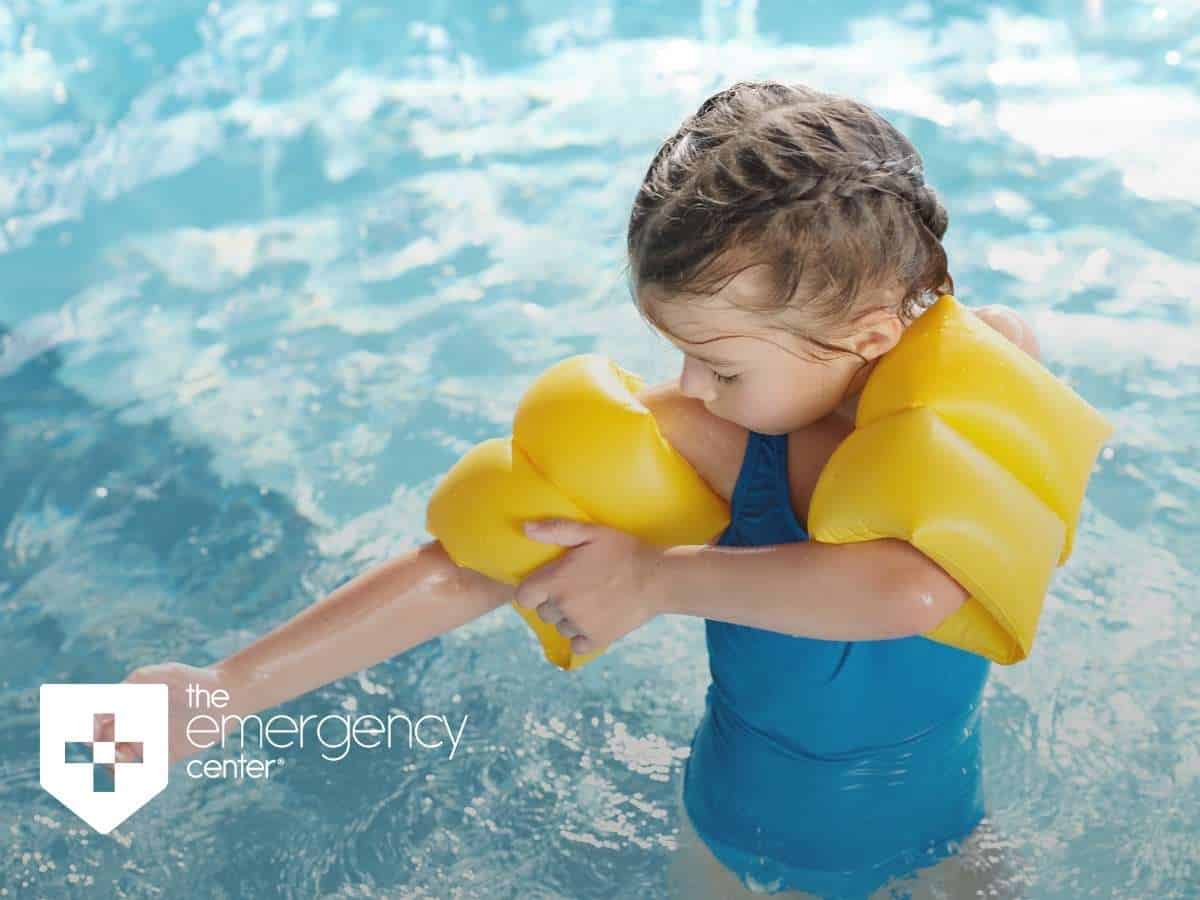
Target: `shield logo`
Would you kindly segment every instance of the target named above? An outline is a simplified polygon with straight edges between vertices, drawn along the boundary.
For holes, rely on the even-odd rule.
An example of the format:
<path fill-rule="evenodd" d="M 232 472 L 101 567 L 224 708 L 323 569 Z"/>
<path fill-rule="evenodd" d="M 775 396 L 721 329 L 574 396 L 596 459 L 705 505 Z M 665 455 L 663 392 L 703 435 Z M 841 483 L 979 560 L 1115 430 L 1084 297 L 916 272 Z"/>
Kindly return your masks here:
<path fill-rule="evenodd" d="M 98 832 L 106 835 L 166 787 L 168 779 L 168 687 L 164 684 L 42 684 L 40 692 L 40 779 L 42 787 Z"/>

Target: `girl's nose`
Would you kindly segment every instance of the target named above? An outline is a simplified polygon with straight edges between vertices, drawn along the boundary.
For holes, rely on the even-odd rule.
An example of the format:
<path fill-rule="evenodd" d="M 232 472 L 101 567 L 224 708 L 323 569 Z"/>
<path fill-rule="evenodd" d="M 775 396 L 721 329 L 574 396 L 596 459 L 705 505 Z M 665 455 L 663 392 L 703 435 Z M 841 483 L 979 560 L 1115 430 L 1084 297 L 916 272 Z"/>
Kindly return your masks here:
<path fill-rule="evenodd" d="M 712 380 L 708 378 L 703 364 L 686 357 L 680 379 L 680 392 L 685 396 L 696 398 L 708 403 L 713 399 L 714 391 Z"/>

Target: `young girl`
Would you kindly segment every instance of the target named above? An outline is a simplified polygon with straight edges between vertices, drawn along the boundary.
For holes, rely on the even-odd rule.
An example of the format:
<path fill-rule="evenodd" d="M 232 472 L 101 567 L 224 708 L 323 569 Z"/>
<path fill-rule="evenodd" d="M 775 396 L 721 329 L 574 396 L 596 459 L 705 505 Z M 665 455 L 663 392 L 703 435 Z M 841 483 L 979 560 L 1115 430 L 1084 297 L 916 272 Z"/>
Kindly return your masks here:
<path fill-rule="evenodd" d="M 978 713 L 989 661 L 921 637 L 966 600 L 967 591 L 909 543 L 889 539 L 834 546 L 808 542 L 804 516 L 821 467 L 852 428 L 858 395 L 874 367 L 928 303 L 954 288 L 941 242 L 948 215 L 923 180 L 920 157 L 907 138 L 863 104 L 793 84 L 738 83 L 707 100 L 656 153 L 634 203 L 627 236 L 632 286 L 639 312 L 685 354 L 680 378 L 640 393 L 667 439 L 731 505 L 731 523 L 713 545 L 658 548 L 604 526 L 558 521 L 530 527 L 529 535 L 572 548 L 513 588 L 454 565 L 436 540 L 368 571 L 238 653 L 205 670 L 174 663 L 138 668 L 128 680 L 168 683 L 172 697 L 171 758 L 194 752 L 185 735 L 187 683 L 230 692 L 226 715 L 257 712 L 399 653 L 516 599 L 559 628 L 579 653 L 611 643 L 662 612 L 703 616 L 712 678 L 680 787 L 684 813 L 677 879 L 682 896 L 734 897 L 767 890 L 862 898 L 923 867 L 937 864 L 954 896 L 971 896 L 1000 877 L 986 870 L 972 883 L 954 851 L 985 840 Z M 1010 309 L 976 309 L 987 322 L 1036 357 L 1033 334 Z"/>

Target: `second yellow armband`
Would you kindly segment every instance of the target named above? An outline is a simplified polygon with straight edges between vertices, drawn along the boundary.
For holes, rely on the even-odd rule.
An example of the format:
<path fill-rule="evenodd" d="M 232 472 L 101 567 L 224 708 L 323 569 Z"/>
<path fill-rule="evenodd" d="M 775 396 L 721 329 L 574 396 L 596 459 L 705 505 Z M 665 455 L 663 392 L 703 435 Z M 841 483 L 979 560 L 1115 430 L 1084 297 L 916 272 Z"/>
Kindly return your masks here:
<path fill-rule="evenodd" d="M 971 594 L 967 602 L 924 636 L 1008 664 L 1023 660 L 1031 650 L 1045 594 L 1054 569 L 1069 557 L 1086 486 L 1098 452 L 1113 427 L 1071 388 L 947 294 L 911 324 L 897 345 L 878 362 L 860 396 L 855 429 L 832 454 L 820 475 L 810 503 L 808 527 L 814 541 L 848 543 L 888 537 L 907 540 L 939 564 Z"/>

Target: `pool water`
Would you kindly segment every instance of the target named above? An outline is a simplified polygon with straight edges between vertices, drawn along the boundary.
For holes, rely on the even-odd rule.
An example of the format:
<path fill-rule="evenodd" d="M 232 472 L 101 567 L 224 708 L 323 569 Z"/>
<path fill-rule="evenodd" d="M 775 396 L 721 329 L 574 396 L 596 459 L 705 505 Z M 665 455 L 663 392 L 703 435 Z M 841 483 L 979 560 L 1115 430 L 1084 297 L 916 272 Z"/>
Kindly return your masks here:
<path fill-rule="evenodd" d="M 914 140 L 951 215 L 946 244 L 960 300 L 1014 305 L 1035 325 L 1047 366 L 1101 410 L 1118 429 L 1097 462 L 1072 559 L 1056 574 L 1032 658 L 992 672 L 983 716 L 990 813 L 1041 898 L 1191 898 L 1200 893 L 1200 577 L 1200 169 L 1200 16 L 1193 2 L 838 3 L 592 0 L 426 3 L 15 0 L 0 7 L 0 586 L 4 640 L 0 663 L 0 897 L 663 897 L 680 821 L 674 795 L 708 680 L 700 619 L 660 618 L 570 677 L 546 663 L 524 622 L 507 609 L 280 707 L 289 714 L 432 712 L 470 721 L 458 754 L 364 751 L 335 764 L 296 749 L 268 780 L 193 780 L 174 773 L 166 791 L 107 837 L 97 835 L 38 787 L 38 684 L 120 680 L 132 667 L 172 659 L 203 666 L 239 648 L 362 571 L 424 541 L 424 504 L 441 473 L 478 440 L 507 433 L 517 398 L 537 373 L 569 354 L 597 350 L 654 382 L 676 374 L 680 356 L 637 318 L 620 272 L 628 206 L 655 148 L 708 94 L 738 79 L 798 80 L 873 104 Z"/>

